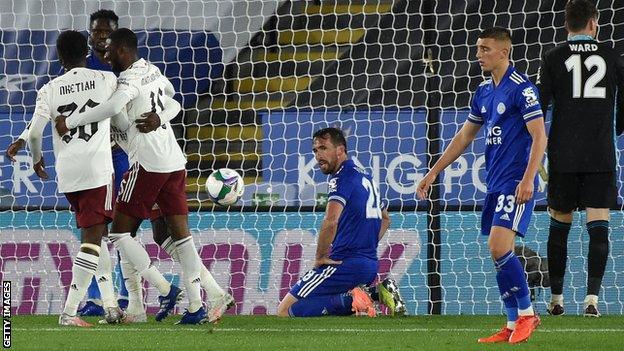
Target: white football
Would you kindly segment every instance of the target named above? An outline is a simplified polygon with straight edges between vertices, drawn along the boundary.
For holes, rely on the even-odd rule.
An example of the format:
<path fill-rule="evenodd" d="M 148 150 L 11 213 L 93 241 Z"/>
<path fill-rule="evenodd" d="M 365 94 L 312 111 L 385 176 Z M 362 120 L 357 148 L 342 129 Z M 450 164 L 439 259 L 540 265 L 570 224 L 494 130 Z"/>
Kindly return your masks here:
<path fill-rule="evenodd" d="M 205 185 L 206 191 L 213 202 L 223 206 L 230 206 L 236 203 L 241 197 L 244 191 L 244 183 L 243 179 L 238 172 L 228 168 L 220 168 L 222 169 L 215 170 L 208 178 Z"/>

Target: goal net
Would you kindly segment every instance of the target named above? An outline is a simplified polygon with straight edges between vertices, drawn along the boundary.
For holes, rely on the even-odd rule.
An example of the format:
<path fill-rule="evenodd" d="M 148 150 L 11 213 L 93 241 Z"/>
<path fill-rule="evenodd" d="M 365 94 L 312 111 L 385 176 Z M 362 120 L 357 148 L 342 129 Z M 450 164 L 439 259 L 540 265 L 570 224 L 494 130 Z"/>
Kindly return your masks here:
<path fill-rule="evenodd" d="M 484 141 L 482 134 L 440 178 L 430 201 L 416 201 L 415 186 L 466 119 L 471 93 L 484 78 L 474 56 L 478 32 L 493 25 L 510 28 L 513 36 L 512 62 L 534 80 L 543 51 L 565 41 L 563 1 L 515 2 L 491 0 L 450 1 L 362 0 L 298 1 L 175 0 L 59 1 L 12 0 L 0 2 L 1 41 L 0 78 L 0 145 L 5 149 L 22 131 L 33 114 L 37 89 L 61 72 L 54 43 L 61 30 L 76 29 L 88 34 L 89 14 L 99 9 L 113 9 L 119 16 L 119 26 L 133 29 L 139 37 L 140 56 L 159 66 L 174 84 L 184 114 L 173 121 L 177 137 L 188 158 L 187 196 L 191 210 L 189 223 L 202 259 L 221 286 L 229 288 L 237 303 L 231 314 L 274 314 L 281 298 L 313 262 L 317 236 L 327 198 L 327 178 L 317 169 L 311 148 L 313 131 L 335 125 L 345 130 L 350 158 L 373 175 L 390 210 L 392 226 L 379 245 L 379 279 L 391 276 L 398 282 L 410 314 L 503 314 L 493 266 L 484 236 L 480 235 L 480 207 L 485 196 Z M 20 151 L 14 163 L 5 158 L 0 161 L 0 269 L 2 279 L 13 281 L 12 307 L 17 314 L 56 314 L 61 310 L 71 279 L 71 261 L 79 246 L 79 234 L 65 198 L 56 191 L 50 130 L 44 133 L 44 155 L 51 180 L 41 182 L 33 172 L 29 152 Z M 545 193 L 541 191 L 528 235 L 516 244 L 529 258 L 527 269 L 541 313 L 549 299 L 545 266 L 534 260 L 545 260 L 549 218 L 545 208 Z M 601 313 L 624 313 L 624 248 L 622 211 L 614 209 L 611 215 L 610 254 L 600 296 Z M 584 217 L 576 214 L 570 235 L 568 268 L 564 287 L 566 311 L 580 313 L 585 293 L 588 236 Z M 238 206 L 224 208 L 213 206 L 203 188 L 207 177 L 213 170 L 224 167 L 238 170 L 246 181 L 245 193 Z M 599 41 L 607 41 L 624 53 L 624 4 L 614 0 L 599 0 Z M 146 247 L 155 265 L 173 282 L 180 281 L 180 268 L 153 242 L 148 224 L 142 226 L 138 238 Z M 145 284 L 145 302 L 150 313 L 157 309 L 157 290 Z"/>

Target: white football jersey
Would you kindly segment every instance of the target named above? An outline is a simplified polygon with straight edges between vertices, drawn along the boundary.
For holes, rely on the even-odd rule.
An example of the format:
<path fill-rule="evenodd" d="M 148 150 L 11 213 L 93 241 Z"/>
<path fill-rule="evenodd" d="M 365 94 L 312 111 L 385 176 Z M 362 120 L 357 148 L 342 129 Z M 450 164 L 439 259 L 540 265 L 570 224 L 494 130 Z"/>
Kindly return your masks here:
<path fill-rule="evenodd" d="M 110 118 L 105 120 L 72 129 L 62 137 L 52 128 L 54 154 L 56 159 L 55 164 L 59 192 L 66 193 L 95 188 L 111 183 L 113 171 L 110 136 Z M 39 115 L 52 121 L 60 115 L 69 116 L 75 114 L 79 114 L 108 100 L 116 88 L 116 78 L 113 73 L 93 70 L 85 68 L 75 68 L 44 85 L 38 92 L 34 115 Z"/>
<path fill-rule="evenodd" d="M 151 111 L 159 113 L 164 109 L 163 104 L 168 99 L 172 99 L 175 92 L 171 82 L 160 72 L 159 68 L 143 59 L 139 59 L 127 69 L 121 73 L 118 79 L 117 90 L 127 94 L 131 100 L 126 106 L 128 118 L 130 125 L 125 134 L 117 137 L 116 140 L 127 153 L 131 165 L 137 162 L 148 171 L 158 173 L 168 173 L 185 169 L 186 158 L 177 142 L 173 131 L 169 122 L 165 123 L 154 131 L 147 133 L 140 133 L 136 127 L 135 121 L 142 118 L 141 114 Z M 115 130 L 113 135 L 117 134 Z"/>

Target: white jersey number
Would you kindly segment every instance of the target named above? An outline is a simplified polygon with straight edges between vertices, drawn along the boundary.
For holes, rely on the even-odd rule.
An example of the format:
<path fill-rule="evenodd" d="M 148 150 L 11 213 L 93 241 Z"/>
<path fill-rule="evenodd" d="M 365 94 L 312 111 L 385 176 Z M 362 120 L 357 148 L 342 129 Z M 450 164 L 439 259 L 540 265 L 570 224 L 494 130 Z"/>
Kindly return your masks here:
<path fill-rule="evenodd" d="M 380 201 L 378 193 L 375 187 L 366 177 L 362 177 L 362 184 L 364 188 L 368 191 L 368 197 L 366 205 L 366 218 L 378 219 L 382 219 L 382 212 L 380 206 Z"/>
<path fill-rule="evenodd" d="M 606 72 L 606 62 L 601 56 L 595 55 L 591 55 L 585 60 L 584 64 L 588 71 L 591 71 L 596 66 L 596 71 L 588 78 L 584 85 L 582 94 L 581 89 L 582 71 L 581 58 L 579 54 L 573 54 L 565 62 L 568 72 L 572 71 L 573 79 L 573 91 L 572 98 L 579 98 L 606 98 L 606 89 L 603 87 L 596 87 L 597 84 L 600 83 L 605 76 Z"/>
<path fill-rule="evenodd" d="M 497 205 L 495 209 L 495 212 L 499 212 L 503 209 L 506 213 L 510 213 L 513 212 L 515 204 L 515 197 L 514 195 L 510 195 L 504 196 L 506 195 L 502 194 L 498 197 L 497 201 Z M 505 201 L 507 201 L 507 204 L 505 204 Z"/>

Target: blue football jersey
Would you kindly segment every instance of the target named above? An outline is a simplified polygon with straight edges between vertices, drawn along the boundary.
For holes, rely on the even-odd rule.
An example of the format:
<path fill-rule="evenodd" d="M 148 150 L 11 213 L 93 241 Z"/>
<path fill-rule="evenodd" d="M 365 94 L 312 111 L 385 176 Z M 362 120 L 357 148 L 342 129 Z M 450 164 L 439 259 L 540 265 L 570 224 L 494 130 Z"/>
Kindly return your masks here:
<path fill-rule="evenodd" d="M 515 187 L 522 178 L 527 167 L 532 139 L 525 124 L 532 120 L 543 117 L 537 89 L 526 76 L 518 72 L 514 67 L 510 66 L 497 86 L 489 79 L 480 84 L 473 97 L 468 120 L 473 123 L 485 125 L 485 155 L 487 176 L 486 181 L 488 193 L 509 190 L 508 187 Z M 534 181 L 537 188 L 537 176 Z"/>
<path fill-rule="evenodd" d="M 362 257 L 376 260 L 378 239 L 381 226 L 382 209 L 386 206 L 380 199 L 379 192 L 371 176 L 356 166 L 352 160 L 348 160 L 343 163 L 338 171 L 330 178 L 328 188 L 328 201 L 337 201 L 344 206 L 338 225 L 337 232 L 331 247 L 330 258 L 337 260 L 355 257 Z"/>
<path fill-rule="evenodd" d="M 87 60 L 86 65 L 87 68 L 96 70 L 101 71 L 105 71 L 112 72 L 112 67 L 107 63 L 100 61 L 96 56 L 96 55 L 91 52 L 91 54 L 87 56 Z"/>

